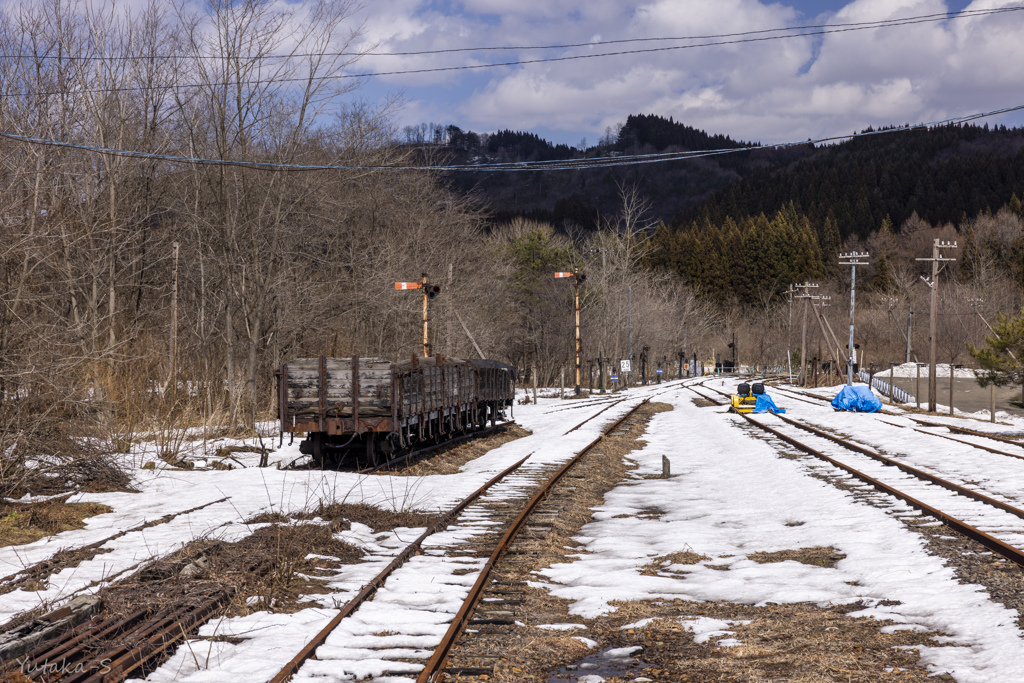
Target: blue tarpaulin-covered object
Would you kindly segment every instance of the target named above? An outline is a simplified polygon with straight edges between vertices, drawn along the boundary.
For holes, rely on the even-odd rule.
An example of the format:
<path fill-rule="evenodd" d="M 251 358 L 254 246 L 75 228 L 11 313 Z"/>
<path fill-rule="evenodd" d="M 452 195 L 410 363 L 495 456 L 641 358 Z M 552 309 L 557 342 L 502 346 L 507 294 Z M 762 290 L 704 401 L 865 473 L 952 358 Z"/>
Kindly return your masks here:
<path fill-rule="evenodd" d="M 756 403 L 753 412 L 756 413 L 769 412 L 777 414 L 786 413 L 785 409 L 778 408 L 768 394 L 758 394 L 756 397 Z"/>
<path fill-rule="evenodd" d="M 837 410 L 845 411 L 871 413 L 879 411 L 883 404 L 872 392 L 869 386 L 845 386 L 835 397 L 832 402 L 832 406 Z"/>

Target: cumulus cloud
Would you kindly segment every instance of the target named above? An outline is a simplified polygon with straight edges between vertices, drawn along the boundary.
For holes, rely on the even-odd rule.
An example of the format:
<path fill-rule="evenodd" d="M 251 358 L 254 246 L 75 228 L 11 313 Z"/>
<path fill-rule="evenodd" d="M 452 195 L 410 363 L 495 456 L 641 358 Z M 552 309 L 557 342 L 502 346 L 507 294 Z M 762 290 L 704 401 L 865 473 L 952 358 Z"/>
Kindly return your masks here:
<path fill-rule="evenodd" d="M 602 133 L 606 126 L 637 112 L 656 113 L 714 132 L 767 142 L 851 132 L 867 126 L 931 120 L 1018 104 L 1024 76 L 1024 11 L 990 16 L 777 40 L 508 67 L 488 71 L 388 77 L 387 84 L 404 89 L 418 117 L 434 111 L 442 119 L 478 130 L 541 128 L 564 133 L 563 142 Z M 614 1 L 465 0 L 458 6 L 419 0 L 378 0 L 367 15 L 367 38 L 390 52 L 463 47 L 587 43 L 599 36 L 607 39 L 710 35 L 798 25 L 806 20 L 794 5 L 746 0 L 652 0 L 631 5 Z M 668 44 L 646 42 L 549 50 L 529 49 L 368 59 L 363 65 L 377 71 L 426 68 L 663 47 Z M 834 25 L 947 12 L 945 0 L 853 0 L 827 19 Z M 1013 6 L 1016 0 L 976 0 L 967 10 Z"/>

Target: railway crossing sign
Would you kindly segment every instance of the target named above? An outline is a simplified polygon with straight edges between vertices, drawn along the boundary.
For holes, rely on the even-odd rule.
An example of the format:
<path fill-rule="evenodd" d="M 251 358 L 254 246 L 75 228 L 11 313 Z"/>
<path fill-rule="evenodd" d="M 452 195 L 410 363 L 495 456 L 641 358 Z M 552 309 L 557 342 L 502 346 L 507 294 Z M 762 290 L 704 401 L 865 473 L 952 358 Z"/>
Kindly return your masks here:
<path fill-rule="evenodd" d="M 620 360 L 620 371 L 624 373 L 631 371 L 631 362 L 629 359 Z"/>

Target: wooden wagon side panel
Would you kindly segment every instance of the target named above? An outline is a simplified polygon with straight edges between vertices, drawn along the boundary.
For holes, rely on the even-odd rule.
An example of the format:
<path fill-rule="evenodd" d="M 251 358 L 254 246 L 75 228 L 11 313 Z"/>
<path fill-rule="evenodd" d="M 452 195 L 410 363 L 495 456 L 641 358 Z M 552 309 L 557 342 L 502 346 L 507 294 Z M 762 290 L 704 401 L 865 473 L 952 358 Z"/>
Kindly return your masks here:
<path fill-rule="evenodd" d="M 287 363 L 282 369 L 282 395 L 288 403 L 284 412 L 285 419 L 319 417 L 322 410 L 325 417 L 347 417 L 353 414 L 354 403 L 358 402 L 358 413 L 363 416 L 391 415 L 391 363 L 377 358 L 359 359 L 356 387 L 359 393 L 353 395 L 352 358 L 325 358 L 321 369 L 320 358 L 300 358 Z"/>

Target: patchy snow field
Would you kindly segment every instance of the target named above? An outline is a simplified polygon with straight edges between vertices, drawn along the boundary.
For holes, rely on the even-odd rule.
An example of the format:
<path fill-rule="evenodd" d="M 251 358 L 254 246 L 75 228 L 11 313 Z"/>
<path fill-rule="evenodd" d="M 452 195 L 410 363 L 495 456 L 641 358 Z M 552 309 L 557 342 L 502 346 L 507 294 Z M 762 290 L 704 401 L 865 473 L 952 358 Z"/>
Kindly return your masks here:
<path fill-rule="evenodd" d="M 88 519 L 87 526 L 24 546 L 0 548 L 0 575 L 11 574 L 67 548 L 91 544 L 155 519 L 207 505 L 161 524 L 127 533 L 103 546 L 110 551 L 50 578 L 46 591 L 0 594 L 0 621 L 42 604 L 55 605 L 75 595 L 91 591 L 154 557 L 164 556 L 197 537 L 239 539 L 257 527 L 244 521 L 264 512 L 293 512 L 325 502 L 364 502 L 391 509 L 434 511 L 447 509 L 509 465 L 529 455 L 524 471 L 563 462 L 596 437 L 601 428 L 650 395 L 676 408 L 653 416 L 646 436 L 647 446 L 631 455 L 640 466 L 609 493 L 577 540 L 584 548 L 576 562 L 548 567 L 537 575 L 537 584 L 572 602 L 570 612 L 589 619 L 613 611 L 611 601 L 667 598 L 748 603 L 864 603 L 867 607 L 853 615 L 890 619 L 900 628 L 946 632 L 950 642 L 929 643 L 923 635 L 920 651 L 933 672 L 948 672 L 962 682 L 1024 680 L 1024 640 L 1016 624 L 1018 613 L 991 601 L 981 587 L 961 584 L 943 559 L 926 553 L 924 540 L 901 521 L 921 515 L 902 503 L 882 495 L 840 490 L 816 476 L 830 468 L 816 459 L 781 457 L 780 449 L 721 408 L 696 407 L 694 393 L 674 383 L 620 393 L 621 404 L 599 395 L 580 402 L 542 398 L 539 405 L 515 406 L 516 420 L 534 434 L 506 444 L 465 465 L 459 474 L 421 477 L 360 476 L 354 473 L 277 470 L 272 464 L 299 459 L 298 442 L 270 453 L 271 467 L 220 471 L 136 470 L 139 494 L 81 494 L 71 500 L 105 503 L 113 512 Z M 386 663 L 389 657 L 418 659 L 428 655 L 475 576 L 476 560 L 444 560 L 441 549 L 465 542 L 487 519 L 480 516 L 461 520 L 431 542 L 423 554 L 394 574 L 375 599 L 346 620 L 296 678 L 339 681 L 378 676 L 380 681 L 411 681 L 421 665 L 407 662 L 404 669 Z M 336 594 L 310 596 L 310 607 L 295 614 L 256 613 L 244 618 L 214 620 L 149 678 L 160 681 L 267 681 L 333 616 L 340 605 L 419 532 L 405 528 L 379 535 L 359 524 L 341 536 L 368 552 L 364 562 L 347 566 L 328 582 Z M 1024 460 L 988 453 L 938 437 L 899 414 L 842 414 L 777 392 L 773 396 L 791 417 L 841 432 L 914 466 L 978 486 L 988 494 L 1024 507 Z M 830 569 L 791 561 L 761 564 L 747 558 L 753 554 L 830 545 L 847 556 Z M 665 566 L 653 576 L 640 571 L 657 558 L 687 550 L 711 558 L 694 564 Z M 729 634 L 730 623 L 695 622 L 687 626 L 703 639 Z M 1024 423 L 993 425 L 955 417 L 941 421 L 1007 433 L 1024 430 Z M 662 455 L 671 459 L 672 478 L 661 480 Z M 710 385 L 731 392 L 736 382 L 715 379 Z M 606 411 L 575 432 L 566 431 L 606 407 Z M 515 486 L 494 493 L 516 498 Z M 213 636 L 231 636 L 230 642 L 203 640 Z M 757 416 L 775 427 L 776 418 Z"/>

